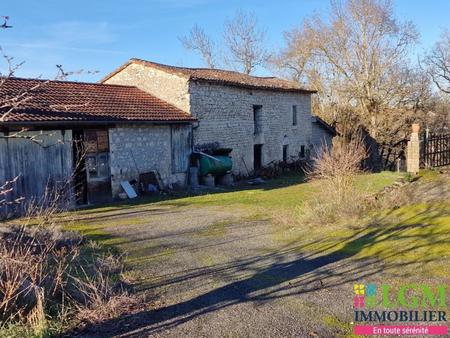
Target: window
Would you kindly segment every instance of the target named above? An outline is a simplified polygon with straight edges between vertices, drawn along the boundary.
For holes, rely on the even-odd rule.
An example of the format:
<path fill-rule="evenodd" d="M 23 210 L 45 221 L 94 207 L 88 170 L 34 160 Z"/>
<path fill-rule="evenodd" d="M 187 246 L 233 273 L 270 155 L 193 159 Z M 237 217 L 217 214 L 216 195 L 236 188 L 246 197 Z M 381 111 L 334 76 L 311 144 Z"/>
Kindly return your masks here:
<path fill-rule="evenodd" d="M 288 145 L 283 145 L 283 162 L 287 162 L 288 158 Z"/>
<path fill-rule="evenodd" d="M 97 160 L 96 156 L 86 156 L 85 162 L 89 177 L 97 177 L 98 175 Z"/>
<path fill-rule="evenodd" d="M 109 158 L 108 153 L 102 153 L 97 156 L 97 160 L 98 176 L 101 177 L 108 177 L 109 175 L 110 170 L 109 165 Z"/>
<path fill-rule="evenodd" d="M 298 106 L 294 105 L 292 107 L 292 125 L 295 126 L 297 125 L 297 107 Z"/>
<path fill-rule="evenodd" d="M 262 106 L 260 105 L 254 105 L 253 107 L 253 111 L 254 129 L 254 133 L 255 135 L 261 133 L 262 129 Z"/>
<path fill-rule="evenodd" d="M 85 159 L 87 171 L 89 179 L 98 178 L 109 178 L 110 173 L 109 160 L 109 153 L 99 153 L 97 154 L 91 154 L 87 155 Z"/>
<path fill-rule="evenodd" d="M 85 149 L 86 153 L 94 153 L 109 152 L 108 130 L 89 129 L 85 131 Z"/>

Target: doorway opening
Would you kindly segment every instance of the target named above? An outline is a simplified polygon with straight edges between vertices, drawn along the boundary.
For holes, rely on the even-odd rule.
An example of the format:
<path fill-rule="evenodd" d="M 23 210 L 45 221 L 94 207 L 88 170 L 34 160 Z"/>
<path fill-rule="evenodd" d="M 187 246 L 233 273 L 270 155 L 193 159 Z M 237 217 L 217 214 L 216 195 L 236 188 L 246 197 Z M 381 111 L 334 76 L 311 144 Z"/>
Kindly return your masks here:
<path fill-rule="evenodd" d="M 87 195 L 88 203 L 96 203 L 111 201 L 111 181 L 109 155 L 109 144 L 108 129 L 88 129 L 84 131 L 85 158 L 87 182 Z"/>
<path fill-rule="evenodd" d="M 261 144 L 255 144 L 254 147 L 254 170 L 257 170 L 261 168 L 262 166 L 262 149 L 263 145 Z"/>
<path fill-rule="evenodd" d="M 87 129 L 83 130 L 73 130 L 74 177 L 74 187 L 76 199 L 76 203 L 80 205 L 84 204 L 106 202 L 111 200 L 111 181 L 109 157 L 109 138 L 107 129 Z"/>
<path fill-rule="evenodd" d="M 290 146 L 286 145 L 283 145 L 283 162 L 285 162 L 285 164 L 288 160 L 288 147 Z"/>

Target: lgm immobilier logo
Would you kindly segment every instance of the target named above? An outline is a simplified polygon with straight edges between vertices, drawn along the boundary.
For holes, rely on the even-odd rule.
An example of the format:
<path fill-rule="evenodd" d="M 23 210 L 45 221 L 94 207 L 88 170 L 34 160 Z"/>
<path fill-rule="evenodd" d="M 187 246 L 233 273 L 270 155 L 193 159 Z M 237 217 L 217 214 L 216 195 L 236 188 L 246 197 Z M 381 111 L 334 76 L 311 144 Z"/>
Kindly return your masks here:
<path fill-rule="evenodd" d="M 403 335 L 407 336 L 442 335 L 448 335 L 446 294 L 448 286 L 444 285 L 431 286 L 424 284 L 407 284 L 394 287 L 387 284 L 354 284 L 354 295 L 353 303 L 354 311 L 354 333 L 358 335 Z"/>

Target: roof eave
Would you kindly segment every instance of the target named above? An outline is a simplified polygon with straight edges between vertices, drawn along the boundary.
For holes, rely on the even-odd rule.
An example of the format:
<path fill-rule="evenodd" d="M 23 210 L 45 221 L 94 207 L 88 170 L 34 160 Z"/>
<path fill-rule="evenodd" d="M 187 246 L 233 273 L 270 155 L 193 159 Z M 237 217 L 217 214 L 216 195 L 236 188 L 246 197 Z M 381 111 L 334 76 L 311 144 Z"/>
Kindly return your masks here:
<path fill-rule="evenodd" d="M 178 76 L 189 80 L 190 76 L 183 74 L 179 72 L 169 71 L 163 67 L 159 67 L 155 64 L 147 61 L 134 58 L 131 58 L 131 59 L 110 73 L 108 74 L 100 80 L 97 82 L 102 83 L 103 83 L 107 81 L 125 69 L 129 66 L 133 64 L 136 64 L 141 65 L 145 67 L 150 67 L 156 69 L 165 73 Z"/>
<path fill-rule="evenodd" d="M 105 125 L 128 124 L 136 124 L 153 125 L 176 124 L 190 124 L 197 121 L 196 119 L 190 119 L 186 120 L 95 120 L 89 121 L 85 120 L 79 121 L 66 121 L 62 120 L 54 121 L 10 121 L 0 122 L 0 126 L 9 127 L 13 127 L 17 126 L 21 127 L 30 126 L 76 126 L 99 125 Z"/>
<path fill-rule="evenodd" d="M 130 65 L 134 63 L 131 58 L 129 61 L 125 63 L 121 66 L 109 73 L 101 79 L 97 82 L 102 84 L 126 68 Z"/>

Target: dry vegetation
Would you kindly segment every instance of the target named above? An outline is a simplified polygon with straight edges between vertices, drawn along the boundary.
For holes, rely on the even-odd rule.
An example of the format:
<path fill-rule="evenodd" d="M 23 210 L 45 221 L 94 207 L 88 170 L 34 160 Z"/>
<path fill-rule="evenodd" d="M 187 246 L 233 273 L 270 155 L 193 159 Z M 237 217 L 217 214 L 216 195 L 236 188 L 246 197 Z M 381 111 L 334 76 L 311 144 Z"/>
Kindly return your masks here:
<path fill-rule="evenodd" d="M 60 186 L 51 188 L 49 184 L 43 195 L 35 199 L 25 199 L 15 194 L 14 187 L 20 177 L 15 177 L 8 181 L 0 183 L 0 219 L 10 218 L 20 214 L 26 216 L 0 225 L 0 336 L 5 337 L 54 335 L 75 328 L 80 329 L 86 324 L 100 322 L 114 317 L 138 307 L 140 303 L 137 298 L 129 294 L 129 287 L 122 280 L 123 267 L 121 258 L 107 252 L 95 243 L 85 241 L 79 233 L 60 230 L 73 221 L 66 213 L 71 202 L 68 194 L 73 188 L 73 177 L 68 177 Z M 46 80 L 38 85 L 17 95 L 0 100 L 0 121 L 6 121 L 11 112 L 18 109 L 32 99 L 35 91 L 47 84 Z M 1 74 L 0 89 L 5 82 L 13 76 L 22 63 L 15 64 L 13 58 L 3 55 L 8 71 Z M 26 133 L 27 129 L 22 129 L 0 138 L 18 138 L 41 144 L 39 139 Z M 64 79 L 73 73 L 64 71 L 61 66 L 57 66 L 59 71 L 57 79 Z M 74 168 L 78 168 L 82 161 L 74 163 Z"/>
<path fill-rule="evenodd" d="M 339 218 L 358 216 L 364 208 L 364 204 L 360 202 L 364 200 L 364 193 L 355 186 L 355 177 L 363 171 L 362 166 L 363 161 L 367 158 L 367 151 L 362 137 L 358 136 L 348 141 L 341 139 L 336 139 L 332 148 L 323 147 L 323 151 L 316 156 L 313 160 L 313 167 L 307 172 L 309 179 L 318 179 L 322 180 L 322 189 L 318 192 L 316 197 L 310 202 L 308 208 L 304 208 L 305 212 L 307 209 L 306 218 L 317 222 L 326 223 L 332 222 Z"/>
<path fill-rule="evenodd" d="M 95 243 L 85 241 L 79 233 L 61 230 L 60 224 L 66 225 L 72 221 L 69 217 L 61 215 L 62 207 L 56 200 L 45 206 L 30 205 L 28 215 L 0 229 L 0 322 L 0 336 L 40 336 L 59 333 L 72 328 L 81 328 L 86 324 L 95 323 L 115 317 L 138 308 L 139 300 L 130 294 L 128 284 L 122 280 L 123 266 L 121 257 L 105 251 Z M 8 193 L 4 190 L 4 196 Z"/>

